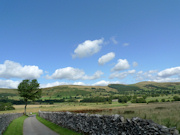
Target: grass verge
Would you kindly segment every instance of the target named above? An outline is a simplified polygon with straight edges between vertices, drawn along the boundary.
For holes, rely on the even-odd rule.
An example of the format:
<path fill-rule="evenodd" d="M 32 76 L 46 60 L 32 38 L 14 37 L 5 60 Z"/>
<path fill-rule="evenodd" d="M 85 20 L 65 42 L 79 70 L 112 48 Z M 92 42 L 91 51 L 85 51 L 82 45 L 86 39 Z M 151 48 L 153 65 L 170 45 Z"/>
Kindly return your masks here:
<path fill-rule="evenodd" d="M 28 117 L 24 115 L 12 121 L 8 127 L 3 134 L 4 135 L 23 135 L 23 126 L 24 120 Z"/>
<path fill-rule="evenodd" d="M 42 118 L 37 115 L 36 116 L 36 117 L 40 122 L 48 127 L 52 130 L 61 135 L 81 135 L 81 134 L 74 131 L 70 130 L 66 128 L 63 128 L 53 123 Z"/>

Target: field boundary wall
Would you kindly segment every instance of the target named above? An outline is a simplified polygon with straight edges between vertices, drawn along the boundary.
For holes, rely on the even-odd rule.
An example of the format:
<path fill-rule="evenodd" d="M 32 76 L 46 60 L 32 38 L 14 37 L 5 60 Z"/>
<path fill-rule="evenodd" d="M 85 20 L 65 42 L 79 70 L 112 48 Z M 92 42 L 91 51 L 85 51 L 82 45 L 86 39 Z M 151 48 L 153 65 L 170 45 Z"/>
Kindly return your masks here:
<path fill-rule="evenodd" d="M 23 115 L 23 113 L 10 113 L 8 114 L 0 114 L 0 135 L 4 134 L 3 133 L 9 125 L 11 122 L 12 121 L 17 118 Z"/>
<path fill-rule="evenodd" d="M 145 120 L 137 117 L 130 119 L 126 119 L 123 117 L 117 114 L 109 116 L 110 115 L 103 115 L 93 114 L 81 113 L 61 112 L 43 112 L 39 111 L 39 116 L 58 125 L 75 131 L 81 133 L 85 135 L 179 135 L 178 129 L 177 131 L 176 128 L 168 128 L 164 126 L 157 124 L 150 120 Z"/>

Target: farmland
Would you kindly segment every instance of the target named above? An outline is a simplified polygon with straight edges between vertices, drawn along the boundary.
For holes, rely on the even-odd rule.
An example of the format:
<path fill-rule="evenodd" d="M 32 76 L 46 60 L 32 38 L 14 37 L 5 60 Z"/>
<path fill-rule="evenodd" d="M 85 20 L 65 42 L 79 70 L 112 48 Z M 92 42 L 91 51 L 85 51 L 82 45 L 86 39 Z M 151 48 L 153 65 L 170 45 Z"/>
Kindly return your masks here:
<path fill-rule="evenodd" d="M 118 114 L 123 116 L 126 118 L 139 117 L 145 119 L 150 119 L 159 124 L 164 125 L 168 127 L 177 127 L 178 130 L 180 130 L 180 101 L 174 101 L 174 97 L 180 97 L 180 83 L 165 83 L 145 82 L 141 82 L 133 85 L 112 84 L 108 86 L 82 86 L 68 85 L 45 88 L 42 89 L 42 96 L 40 100 L 33 102 L 29 102 L 27 108 L 27 112 L 38 112 L 39 110 L 44 111 L 68 111 L 75 112 L 96 113 L 104 115 L 109 115 Z M 21 100 L 16 89 L 0 89 L 0 96 L 1 102 L 11 101 L 16 102 Z M 21 101 L 20 104 L 14 104 L 15 110 L 0 111 L 0 113 L 7 113 L 24 112 L 24 105 Z M 120 102 L 119 98 L 126 96 L 128 100 L 125 102 Z M 144 99 L 145 103 L 139 103 L 133 102 L 140 99 Z M 84 100 L 85 101 L 93 101 L 91 102 L 80 102 Z M 100 99 L 104 98 L 101 103 Z M 109 103 L 109 99 L 113 101 Z M 97 98 L 99 100 L 93 100 Z"/>
<path fill-rule="evenodd" d="M 27 110 L 27 112 L 38 112 L 39 110 L 44 111 L 69 111 L 79 113 L 97 113 L 103 115 L 109 115 L 118 114 L 125 117 L 126 118 L 139 117 L 145 119 L 150 119 L 159 124 L 164 125 L 168 127 L 177 127 L 178 130 L 180 130 L 180 102 L 176 102 L 152 103 L 148 104 L 144 103 L 140 103 L 132 104 L 133 103 L 120 104 L 116 101 L 115 101 L 111 103 L 113 104 L 95 103 L 59 103 L 52 105 L 28 105 Z M 8 113 L 23 112 L 24 110 L 24 105 L 15 105 L 13 106 L 17 109 L 10 111 L 0 111 L 0 113 Z"/>

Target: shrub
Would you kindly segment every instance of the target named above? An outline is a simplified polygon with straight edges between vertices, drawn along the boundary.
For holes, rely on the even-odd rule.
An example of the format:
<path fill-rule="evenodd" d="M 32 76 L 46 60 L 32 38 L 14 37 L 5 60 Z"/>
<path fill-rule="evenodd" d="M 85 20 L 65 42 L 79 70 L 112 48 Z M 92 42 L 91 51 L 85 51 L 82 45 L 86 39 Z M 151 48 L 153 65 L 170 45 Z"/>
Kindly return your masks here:
<path fill-rule="evenodd" d="M 180 101 L 180 97 L 179 96 L 175 96 L 173 97 L 174 101 Z"/>
<path fill-rule="evenodd" d="M 165 102 L 165 99 L 161 99 L 161 102 Z"/>
<path fill-rule="evenodd" d="M 147 102 L 149 103 L 154 103 L 159 102 L 157 98 L 156 100 L 151 100 Z"/>
<path fill-rule="evenodd" d="M 136 103 L 146 103 L 146 100 L 143 98 L 137 98 L 136 101 Z"/>
<path fill-rule="evenodd" d="M 124 110 L 124 114 L 134 114 L 136 112 L 129 110 L 125 111 Z"/>
<path fill-rule="evenodd" d="M 15 109 L 12 105 L 12 103 L 5 103 L 1 102 L 0 105 L 0 111 L 12 110 L 16 110 Z"/>
<path fill-rule="evenodd" d="M 128 99 L 126 96 L 120 96 L 118 100 L 119 103 L 127 103 Z"/>

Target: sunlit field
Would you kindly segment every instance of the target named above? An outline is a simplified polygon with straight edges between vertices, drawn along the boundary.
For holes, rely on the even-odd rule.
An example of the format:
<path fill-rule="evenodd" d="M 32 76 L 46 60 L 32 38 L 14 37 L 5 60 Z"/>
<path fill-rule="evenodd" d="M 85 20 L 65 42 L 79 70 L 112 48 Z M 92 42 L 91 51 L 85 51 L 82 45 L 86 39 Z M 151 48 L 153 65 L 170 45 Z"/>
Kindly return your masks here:
<path fill-rule="evenodd" d="M 118 114 L 125 117 L 126 118 L 139 117 L 145 119 L 150 119 L 159 124 L 164 125 L 168 127 L 177 127 L 178 130 L 180 130 L 180 102 L 176 102 L 152 103 L 146 104 L 148 103 L 143 103 L 133 104 L 131 103 L 121 104 L 116 101 L 115 100 L 112 104 L 98 103 L 61 103 L 50 105 L 28 105 L 27 108 L 27 113 L 31 112 L 46 111 L 54 111 L 52 112 L 61 111 L 72 111 L 77 112 L 94 113 L 104 115 L 109 115 Z M 23 112 L 24 110 L 24 105 L 15 105 L 13 106 L 17 109 L 10 111 L 1 111 L 0 113 L 12 113 Z"/>

